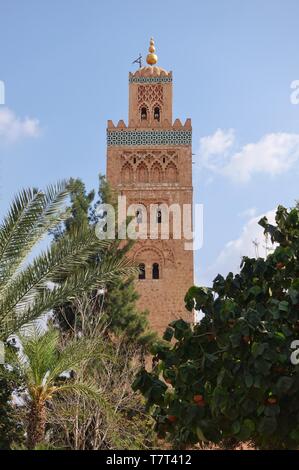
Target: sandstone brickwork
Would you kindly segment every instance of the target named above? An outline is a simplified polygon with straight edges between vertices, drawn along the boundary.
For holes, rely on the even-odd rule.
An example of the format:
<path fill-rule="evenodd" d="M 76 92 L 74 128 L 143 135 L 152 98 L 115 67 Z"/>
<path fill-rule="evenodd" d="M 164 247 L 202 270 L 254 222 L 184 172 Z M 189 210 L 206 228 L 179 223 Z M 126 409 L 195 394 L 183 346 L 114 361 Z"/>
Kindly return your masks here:
<path fill-rule="evenodd" d="M 107 179 L 118 193 L 127 197 L 127 206 L 133 203 L 145 205 L 149 218 L 150 205 L 155 204 L 158 208 L 163 205 L 178 204 L 182 210 L 184 204 L 192 205 L 192 154 L 191 143 L 192 131 L 190 118 L 183 125 L 178 118 L 173 123 L 172 114 L 172 73 L 155 65 L 140 68 L 134 73 L 129 73 L 129 114 L 128 125 L 121 119 L 116 126 L 112 121 L 108 121 L 107 132 Z M 154 240 L 148 239 L 138 240 L 129 254 L 145 273 L 136 282 L 137 289 L 140 294 L 139 304 L 140 308 L 149 310 L 151 327 L 162 334 L 170 321 L 181 317 L 193 321 L 192 315 L 184 309 L 184 295 L 193 282 L 193 250 L 185 250 L 185 240 L 176 238 L 171 226 L 169 239 L 160 239 L 164 220 L 160 220 L 158 226 L 158 238 Z"/>

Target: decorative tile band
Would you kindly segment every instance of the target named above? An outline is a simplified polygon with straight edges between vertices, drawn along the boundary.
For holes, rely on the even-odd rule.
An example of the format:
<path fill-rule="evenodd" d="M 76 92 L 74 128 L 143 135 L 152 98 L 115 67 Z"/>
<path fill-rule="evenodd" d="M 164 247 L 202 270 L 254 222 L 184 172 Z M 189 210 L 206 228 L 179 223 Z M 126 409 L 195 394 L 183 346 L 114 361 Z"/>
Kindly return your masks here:
<path fill-rule="evenodd" d="M 114 131 L 107 130 L 107 146 L 144 146 L 167 145 L 191 145 L 192 141 L 192 130 L 139 130 L 112 130 Z"/>
<path fill-rule="evenodd" d="M 160 77 L 129 77 L 129 83 L 168 83 L 172 82 L 172 77 L 168 77 L 162 76 Z"/>

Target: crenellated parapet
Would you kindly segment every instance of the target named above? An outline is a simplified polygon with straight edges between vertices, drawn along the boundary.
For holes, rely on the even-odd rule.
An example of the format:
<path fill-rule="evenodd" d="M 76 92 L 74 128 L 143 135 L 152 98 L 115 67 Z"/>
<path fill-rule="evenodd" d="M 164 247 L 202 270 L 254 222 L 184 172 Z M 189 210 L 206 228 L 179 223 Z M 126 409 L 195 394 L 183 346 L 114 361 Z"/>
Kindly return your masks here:
<path fill-rule="evenodd" d="M 129 74 L 129 83 L 143 84 L 164 83 L 171 83 L 173 79 L 172 73 L 170 70 L 169 72 L 164 69 L 160 67 L 154 66 L 147 66 L 139 69 L 133 73 L 131 71 Z"/>
<path fill-rule="evenodd" d="M 164 120 L 162 123 L 163 125 L 163 129 L 170 130 L 170 129 L 179 130 L 192 130 L 191 121 L 190 117 L 189 119 L 188 117 L 183 125 L 180 119 L 175 119 L 175 120 L 172 125 L 168 120 Z M 130 130 L 135 129 L 135 126 L 127 126 L 124 121 L 125 120 L 120 119 L 116 125 L 115 125 L 112 120 L 108 120 L 107 123 L 107 130 L 118 130 L 125 129 Z M 136 128 L 140 128 L 140 126 L 136 126 Z"/>

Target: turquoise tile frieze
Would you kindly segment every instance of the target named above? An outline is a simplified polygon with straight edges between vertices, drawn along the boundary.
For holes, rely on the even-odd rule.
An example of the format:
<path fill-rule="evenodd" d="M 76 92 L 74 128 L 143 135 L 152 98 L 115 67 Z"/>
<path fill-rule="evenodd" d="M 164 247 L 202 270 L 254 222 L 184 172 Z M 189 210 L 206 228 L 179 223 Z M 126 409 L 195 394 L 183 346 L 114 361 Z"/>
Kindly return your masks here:
<path fill-rule="evenodd" d="M 142 84 L 151 83 L 168 83 L 172 82 L 172 77 L 163 76 L 161 77 L 129 77 L 129 83 L 144 83 Z"/>
<path fill-rule="evenodd" d="M 143 146 L 166 145 L 191 145 L 192 139 L 192 130 L 141 130 L 112 130 L 114 131 L 107 130 L 107 146 Z"/>

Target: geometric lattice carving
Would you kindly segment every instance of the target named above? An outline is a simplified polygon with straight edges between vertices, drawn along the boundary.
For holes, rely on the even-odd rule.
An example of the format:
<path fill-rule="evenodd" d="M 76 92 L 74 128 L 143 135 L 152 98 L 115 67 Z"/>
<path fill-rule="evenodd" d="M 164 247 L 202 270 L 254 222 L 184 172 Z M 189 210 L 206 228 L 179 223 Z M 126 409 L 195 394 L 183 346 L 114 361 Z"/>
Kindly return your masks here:
<path fill-rule="evenodd" d="M 143 242 L 136 242 L 135 246 L 133 249 L 133 260 L 136 262 L 142 262 L 148 265 L 152 265 L 154 262 L 158 262 L 161 267 L 163 267 L 167 264 L 175 264 L 175 258 L 173 250 L 170 245 L 169 241 L 157 240 L 154 247 L 148 240 Z"/>
<path fill-rule="evenodd" d="M 192 131 L 190 130 L 136 130 L 125 130 L 107 130 L 107 146 L 147 146 L 166 145 L 170 146 L 183 145 L 191 145 L 192 137 Z"/>
<path fill-rule="evenodd" d="M 148 104 L 149 106 L 153 104 L 158 104 L 162 105 L 163 103 L 163 86 L 159 84 L 155 84 L 157 85 L 142 85 L 138 86 L 138 104 Z"/>
<path fill-rule="evenodd" d="M 147 84 L 154 83 L 171 83 L 172 81 L 172 77 L 130 77 L 129 79 L 129 83 L 149 83 Z"/>
<path fill-rule="evenodd" d="M 153 153 L 138 151 L 136 152 L 124 152 L 121 157 L 122 164 L 121 171 L 121 180 L 123 184 L 138 183 L 153 183 L 157 184 L 166 182 L 167 183 L 178 183 L 178 174 L 177 163 L 178 157 L 175 151 L 170 151 L 162 152 L 157 151 L 151 152 Z"/>
<path fill-rule="evenodd" d="M 143 262 L 146 264 L 152 264 L 153 262 L 157 262 L 158 264 L 163 265 L 164 263 L 164 259 L 163 252 L 159 249 L 155 247 L 151 246 L 144 246 L 137 250 L 135 254 L 134 255 L 134 261 Z"/>

